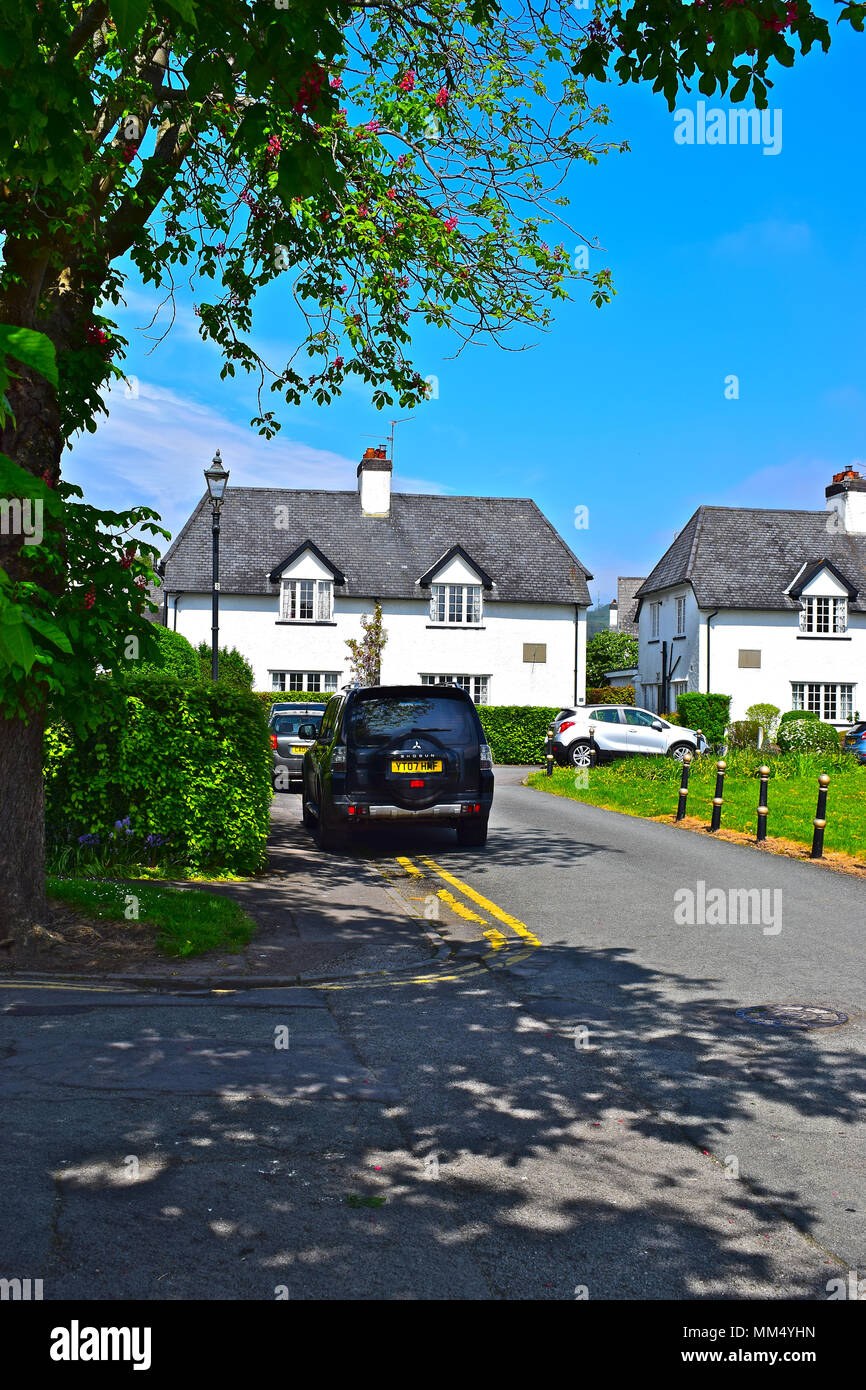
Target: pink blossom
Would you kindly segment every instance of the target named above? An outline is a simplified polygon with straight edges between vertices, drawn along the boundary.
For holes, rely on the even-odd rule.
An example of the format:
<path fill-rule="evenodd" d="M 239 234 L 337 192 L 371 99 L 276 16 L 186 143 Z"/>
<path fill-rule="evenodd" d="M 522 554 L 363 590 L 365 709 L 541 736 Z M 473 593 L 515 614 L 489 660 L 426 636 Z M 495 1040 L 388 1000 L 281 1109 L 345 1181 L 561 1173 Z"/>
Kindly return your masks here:
<path fill-rule="evenodd" d="M 397 194 L 395 188 L 389 188 L 387 191 L 387 197 L 392 201 L 397 198 Z"/>
<path fill-rule="evenodd" d="M 449 232 L 455 230 L 458 224 L 458 220 L 456 216 L 453 216 L 445 221 L 445 227 Z"/>
<path fill-rule="evenodd" d="M 367 123 L 366 129 L 373 133 L 377 133 L 380 127 L 380 123 L 378 119 L 374 119 Z"/>
<path fill-rule="evenodd" d="M 337 356 L 334 360 L 333 367 L 338 370 L 342 369 L 344 364 L 344 360 L 341 356 Z"/>
<path fill-rule="evenodd" d="M 435 98 L 435 103 L 439 108 L 444 107 L 448 104 L 449 98 L 449 94 L 446 88 L 442 87 Z"/>
<path fill-rule="evenodd" d="M 408 154 L 403 153 L 398 159 L 397 162 L 397 167 L 400 168 L 404 167 L 409 158 Z"/>
<path fill-rule="evenodd" d="M 332 76 L 330 80 L 330 87 L 335 90 L 340 90 L 342 87 L 342 80 L 340 76 Z"/>
<path fill-rule="evenodd" d="M 407 92 L 411 92 L 414 88 L 416 79 L 416 75 L 414 71 L 408 70 L 399 83 L 400 89 Z"/>

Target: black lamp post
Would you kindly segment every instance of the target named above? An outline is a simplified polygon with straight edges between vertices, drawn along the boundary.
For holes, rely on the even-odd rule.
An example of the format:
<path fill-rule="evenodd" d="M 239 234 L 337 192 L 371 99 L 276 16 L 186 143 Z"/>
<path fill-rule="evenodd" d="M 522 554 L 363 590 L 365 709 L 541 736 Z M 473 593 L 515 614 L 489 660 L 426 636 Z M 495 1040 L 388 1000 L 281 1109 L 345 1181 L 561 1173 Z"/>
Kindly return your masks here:
<path fill-rule="evenodd" d="M 210 468 L 204 471 L 212 508 L 212 681 L 218 680 L 219 597 L 220 587 L 219 576 L 219 555 L 220 515 L 230 472 L 223 467 L 219 450 L 217 450 Z"/>

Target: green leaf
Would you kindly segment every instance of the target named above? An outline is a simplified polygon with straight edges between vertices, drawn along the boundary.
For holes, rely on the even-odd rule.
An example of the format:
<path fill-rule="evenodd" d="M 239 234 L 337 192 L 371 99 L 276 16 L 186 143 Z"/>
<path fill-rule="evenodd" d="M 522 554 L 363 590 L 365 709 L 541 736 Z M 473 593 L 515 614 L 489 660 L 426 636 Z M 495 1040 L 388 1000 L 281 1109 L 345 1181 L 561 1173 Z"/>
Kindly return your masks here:
<path fill-rule="evenodd" d="M 110 8 L 121 44 L 131 44 L 147 19 L 150 8 L 150 0 L 111 0 Z"/>
<path fill-rule="evenodd" d="M 3 626 L 0 630 L 0 661 L 8 665 L 19 665 L 28 675 L 35 661 L 37 653 L 31 637 L 20 617 L 15 621 L 9 621 L 8 610 Z"/>
<path fill-rule="evenodd" d="M 0 325 L 0 350 L 37 371 L 57 388 L 58 376 L 54 344 L 44 334 L 28 329 L 6 325 Z"/>
<path fill-rule="evenodd" d="M 33 612 L 25 612 L 24 619 L 27 625 L 68 655 L 72 655 L 73 649 L 68 636 L 56 623 L 49 619 Z"/>
<path fill-rule="evenodd" d="M 185 20 L 194 26 L 197 24 L 196 15 L 196 0 L 166 0 L 166 3 L 179 14 Z"/>

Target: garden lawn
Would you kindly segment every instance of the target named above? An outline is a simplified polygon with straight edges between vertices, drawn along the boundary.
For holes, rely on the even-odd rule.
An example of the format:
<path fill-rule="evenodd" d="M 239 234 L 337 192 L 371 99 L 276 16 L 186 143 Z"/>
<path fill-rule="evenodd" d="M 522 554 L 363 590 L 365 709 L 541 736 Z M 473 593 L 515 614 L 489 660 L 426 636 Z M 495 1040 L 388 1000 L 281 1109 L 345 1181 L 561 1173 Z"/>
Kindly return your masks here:
<path fill-rule="evenodd" d="M 857 856 L 866 855 L 866 766 L 860 767 L 854 758 L 842 756 L 808 757 L 788 754 L 767 759 L 772 771 L 768 793 L 768 835 L 811 845 L 820 772 L 830 775 L 824 848 Z M 574 769 L 557 769 L 549 779 L 543 772 L 529 774 L 528 785 L 575 800 L 645 818 L 675 818 L 681 770 L 672 760 L 659 757 L 634 757 L 589 769 L 587 788 L 580 787 L 580 774 Z M 721 827 L 755 835 L 759 782 L 755 773 L 762 760 L 753 754 L 735 752 L 727 755 Z M 715 785 L 715 758 L 709 757 L 695 762 L 690 775 L 687 815 L 710 822 Z"/>
<path fill-rule="evenodd" d="M 127 921 L 130 908 L 136 907 L 135 922 L 157 926 L 156 946 L 169 956 L 188 957 L 219 949 L 224 952 L 238 952 L 247 945 L 256 925 L 236 903 L 227 898 L 194 890 L 180 890 L 137 882 L 133 885 L 91 878 L 77 879 L 49 877 L 47 881 L 48 898 L 60 899 L 93 917 Z"/>

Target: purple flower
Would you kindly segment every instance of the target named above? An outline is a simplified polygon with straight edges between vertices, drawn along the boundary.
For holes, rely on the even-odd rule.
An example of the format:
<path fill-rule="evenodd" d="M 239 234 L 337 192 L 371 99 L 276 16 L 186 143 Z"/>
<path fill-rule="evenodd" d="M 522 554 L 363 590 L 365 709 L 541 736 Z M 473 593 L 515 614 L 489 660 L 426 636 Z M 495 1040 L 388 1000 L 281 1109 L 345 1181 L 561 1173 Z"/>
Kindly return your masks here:
<path fill-rule="evenodd" d="M 161 846 L 166 843 L 166 837 L 160 834 L 151 833 L 145 838 L 145 844 L 151 848 L 156 848 Z"/>
<path fill-rule="evenodd" d="M 99 845 L 100 841 L 99 834 L 89 833 L 78 836 L 78 843 L 83 846 L 88 847 L 93 847 Z"/>

